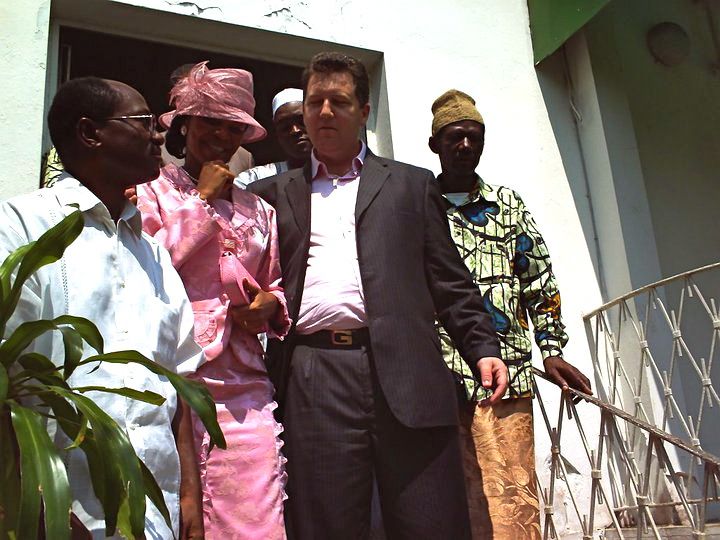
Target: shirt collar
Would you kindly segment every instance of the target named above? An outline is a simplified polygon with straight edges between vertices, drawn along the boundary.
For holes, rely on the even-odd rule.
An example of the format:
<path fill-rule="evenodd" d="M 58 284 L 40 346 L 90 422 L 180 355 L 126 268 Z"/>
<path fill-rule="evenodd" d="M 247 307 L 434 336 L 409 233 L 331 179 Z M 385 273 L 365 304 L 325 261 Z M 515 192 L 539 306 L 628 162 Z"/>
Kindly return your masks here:
<path fill-rule="evenodd" d="M 497 202 L 497 189 L 493 186 L 484 182 L 482 178 L 478 175 L 476 175 L 476 182 L 475 186 L 471 191 L 466 193 L 464 200 L 456 196 L 451 200 L 444 195 L 445 199 L 449 202 L 451 207 L 457 207 L 477 200 L 481 198 L 488 202 Z M 441 182 L 442 180 L 442 173 L 436 178 Z"/>
<path fill-rule="evenodd" d="M 98 220 L 107 222 L 115 226 L 108 210 L 101 200 L 91 191 L 78 180 L 65 171 L 55 184 L 56 196 L 60 204 L 64 206 L 77 206 L 80 211 L 95 216 Z M 139 237 L 142 231 L 142 221 L 141 216 L 135 205 L 127 201 L 122 211 L 118 221 L 125 221 L 133 232 Z"/>
<path fill-rule="evenodd" d="M 353 159 L 351 168 L 341 176 L 329 174 L 325 163 L 319 160 L 316 156 L 315 149 L 311 153 L 311 176 L 312 180 L 325 179 L 330 179 L 351 180 L 358 177 L 360 175 L 367 152 L 367 147 L 364 141 L 360 140 L 361 146 L 360 150 L 357 156 Z"/>

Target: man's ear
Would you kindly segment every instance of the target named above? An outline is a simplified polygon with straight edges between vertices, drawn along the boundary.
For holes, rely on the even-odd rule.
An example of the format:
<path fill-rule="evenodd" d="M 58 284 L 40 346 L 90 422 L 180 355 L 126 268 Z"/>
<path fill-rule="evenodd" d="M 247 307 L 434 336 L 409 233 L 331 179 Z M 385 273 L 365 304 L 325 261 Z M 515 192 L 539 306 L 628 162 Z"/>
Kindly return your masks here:
<path fill-rule="evenodd" d="M 362 126 L 366 125 L 366 123 L 369 117 L 370 108 L 370 104 L 366 102 L 366 104 L 362 106 L 361 110 L 362 120 Z"/>
<path fill-rule="evenodd" d="M 92 119 L 85 117 L 81 117 L 76 124 L 76 136 L 79 144 L 87 148 L 95 148 L 101 145 L 102 143 L 99 136 L 97 124 Z"/>
<path fill-rule="evenodd" d="M 438 142 L 434 136 L 430 136 L 428 140 L 428 145 L 431 151 L 436 154 L 439 154 Z"/>

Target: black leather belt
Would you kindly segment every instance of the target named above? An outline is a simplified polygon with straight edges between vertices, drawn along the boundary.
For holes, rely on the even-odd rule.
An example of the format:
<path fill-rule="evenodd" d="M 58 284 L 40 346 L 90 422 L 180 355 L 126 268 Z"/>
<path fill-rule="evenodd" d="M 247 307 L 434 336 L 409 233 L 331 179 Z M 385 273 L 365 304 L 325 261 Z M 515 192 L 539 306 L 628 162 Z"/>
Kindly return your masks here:
<path fill-rule="evenodd" d="M 370 344 L 369 333 L 367 328 L 350 330 L 323 330 L 307 335 L 295 335 L 295 344 L 319 348 L 357 349 Z"/>

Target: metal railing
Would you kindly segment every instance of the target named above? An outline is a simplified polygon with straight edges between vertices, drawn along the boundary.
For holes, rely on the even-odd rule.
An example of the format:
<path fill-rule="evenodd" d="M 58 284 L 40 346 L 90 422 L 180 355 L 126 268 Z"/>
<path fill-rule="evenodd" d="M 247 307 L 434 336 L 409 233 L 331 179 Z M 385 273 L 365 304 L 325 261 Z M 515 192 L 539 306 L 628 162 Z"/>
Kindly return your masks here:
<path fill-rule="evenodd" d="M 614 534 L 618 537 L 661 538 L 663 526 L 686 526 L 687 537 L 706 538 L 708 521 L 719 517 L 718 499 L 720 476 L 720 399 L 714 385 L 719 379 L 712 369 L 720 352 L 720 314 L 713 295 L 720 291 L 720 262 L 654 283 L 609 302 L 584 317 L 592 357 L 597 397 L 570 390 L 562 396 L 555 424 L 538 388 L 538 401 L 551 444 L 551 455 L 547 485 L 538 484 L 544 513 L 543 538 L 563 538 L 563 532 L 557 525 L 557 500 L 560 496 L 578 524 L 583 539 Z M 584 454 L 589 475 L 572 474 L 569 468 Z M 576 396 L 586 401 L 581 415 L 572 400 Z M 585 483 L 586 500 L 580 500 L 577 482 Z M 573 449 L 571 460 L 562 450 Z"/>

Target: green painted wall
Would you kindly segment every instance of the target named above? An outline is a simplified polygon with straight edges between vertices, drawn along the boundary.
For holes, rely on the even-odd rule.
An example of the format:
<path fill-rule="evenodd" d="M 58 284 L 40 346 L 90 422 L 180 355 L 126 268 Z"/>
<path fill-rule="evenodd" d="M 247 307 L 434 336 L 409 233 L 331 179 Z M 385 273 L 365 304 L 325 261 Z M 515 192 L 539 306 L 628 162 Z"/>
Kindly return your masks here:
<path fill-rule="evenodd" d="M 563 43 L 601 10 L 611 0 L 528 0 L 528 6 L 535 63 L 538 63 L 558 49 Z"/>

